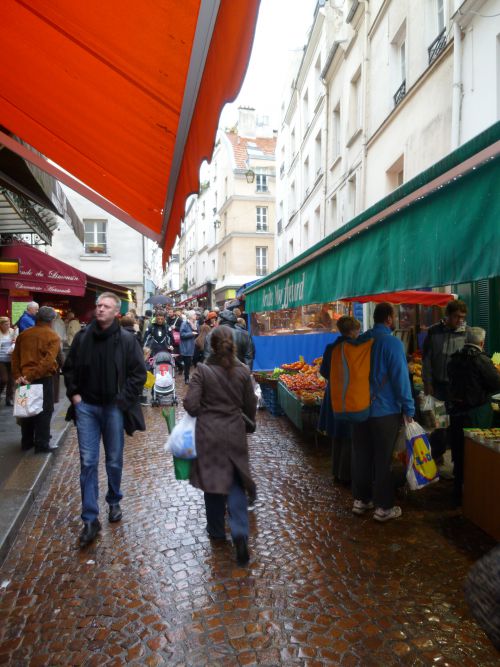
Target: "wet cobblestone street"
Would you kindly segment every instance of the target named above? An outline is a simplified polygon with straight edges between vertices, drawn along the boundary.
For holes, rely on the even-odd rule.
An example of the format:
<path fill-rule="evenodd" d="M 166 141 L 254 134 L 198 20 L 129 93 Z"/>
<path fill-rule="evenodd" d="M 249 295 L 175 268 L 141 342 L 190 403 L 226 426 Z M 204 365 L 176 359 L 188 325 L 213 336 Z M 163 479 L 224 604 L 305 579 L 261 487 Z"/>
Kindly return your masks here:
<path fill-rule="evenodd" d="M 492 546 L 492 542 L 448 507 L 446 482 L 402 500 L 403 518 L 381 526 L 369 516 L 357 518 L 351 514 L 351 493 L 331 479 L 328 445 L 304 439 L 286 420 L 260 411 L 258 431 L 251 438 L 251 457 L 259 497 L 251 517 L 250 567 L 237 568 L 231 543 L 213 544 L 206 535 L 202 494 L 185 483 L 175 481 L 170 457 L 162 451 L 167 431 L 159 409 L 145 408 L 149 431 L 127 439 L 125 452 L 123 522 L 110 525 L 106 519 L 104 470 L 101 466 L 101 509 L 104 529 L 94 544 L 82 551 L 77 546 L 80 522 L 79 464 L 76 432 L 73 428 L 0 573 L 0 663 L 12 665 L 211 665 L 380 665 L 447 665 L 473 667 L 500 664 L 499 655 L 469 615 L 462 594 L 463 581 L 472 562 Z"/>

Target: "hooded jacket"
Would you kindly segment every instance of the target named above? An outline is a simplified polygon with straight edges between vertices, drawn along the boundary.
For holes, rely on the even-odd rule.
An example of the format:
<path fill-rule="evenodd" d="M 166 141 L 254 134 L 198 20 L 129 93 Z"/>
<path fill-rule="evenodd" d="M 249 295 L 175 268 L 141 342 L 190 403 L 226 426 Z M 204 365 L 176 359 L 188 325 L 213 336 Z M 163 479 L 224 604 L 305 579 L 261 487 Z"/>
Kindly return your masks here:
<path fill-rule="evenodd" d="M 448 366 L 448 374 L 450 386 L 450 400 L 454 411 L 467 411 L 485 404 L 493 393 L 500 391 L 500 374 L 496 369 L 492 361 L 480 347 L 470 344 L 466 344 L 463 349 L 453 354 Z"/>
<path fill-rule="evenodd" d="M 232 311 L 225 309 L 219 315 L 219 326 L 225 326 L 230 327 L 236 349 L 236 357 L 249 368 L 252 369 L 254 357 L 254 347 L 252 339 L 250 335 L 246 330 L 236 327 L 237 318 Z M 204 358 L 206 359 L 210 356 L 211 350 L 210 340 L 212 333 L 211 331 L 205 339 L 204 352 Z"/>

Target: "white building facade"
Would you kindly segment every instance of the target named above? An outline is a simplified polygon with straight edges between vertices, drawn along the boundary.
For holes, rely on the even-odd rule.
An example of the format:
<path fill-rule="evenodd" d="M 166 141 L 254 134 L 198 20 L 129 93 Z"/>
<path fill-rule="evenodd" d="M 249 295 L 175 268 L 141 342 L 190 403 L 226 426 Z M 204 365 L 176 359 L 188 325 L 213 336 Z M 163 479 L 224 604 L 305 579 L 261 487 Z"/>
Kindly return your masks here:
<path fill-rule="evenodd" d="M 276 199 L 278 224 L 276 250 L 278 265 L 292 259 L 421 172 L 498 120 L 500 115 L 500 3 L 496 0 L 327 0 L 318 3 L 304 54 L 283 102 L 283 115 L 278 137 L 277 158 L 280 168 Z"/>
<path fill-rule="evenodd" d="M 135 292 L 136 301 L 132 304 L 140 315 L 149 307 L 145 302 L 161 283 L 162 278 L 161 251 L 157 244 L 144 236 L 80 195 L 68 190 L 67 195 L 84 226 L 84 243 L 77 240 L 70 229 L 63 226 L 54 235 L 49 254 L 94 277 L 123 286 Z"/>

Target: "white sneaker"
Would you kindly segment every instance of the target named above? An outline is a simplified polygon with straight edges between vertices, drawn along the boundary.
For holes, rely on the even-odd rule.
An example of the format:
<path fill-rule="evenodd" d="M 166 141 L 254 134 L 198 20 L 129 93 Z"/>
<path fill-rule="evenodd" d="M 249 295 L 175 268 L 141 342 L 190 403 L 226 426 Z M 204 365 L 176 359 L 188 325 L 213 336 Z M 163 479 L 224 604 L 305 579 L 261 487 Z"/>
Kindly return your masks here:
<path fill-rule="evenodd" d="M 354 500 L 353 506 L 352 508 L 352 512 L 357 515 L 363 515 L 365 512 L 374 508 L 374 505 L 372 501 L 365 503 L 360 500 Z"/>
<path fill-rule="evenodd" d="M 377 508 L 373 516 L 374 520 L 381 522 L 385 522 L 402 516 L 402 512 L 401 507 L 397 506 L 392 507 L 392 508 L 385 510 L 381 508 Z"/>

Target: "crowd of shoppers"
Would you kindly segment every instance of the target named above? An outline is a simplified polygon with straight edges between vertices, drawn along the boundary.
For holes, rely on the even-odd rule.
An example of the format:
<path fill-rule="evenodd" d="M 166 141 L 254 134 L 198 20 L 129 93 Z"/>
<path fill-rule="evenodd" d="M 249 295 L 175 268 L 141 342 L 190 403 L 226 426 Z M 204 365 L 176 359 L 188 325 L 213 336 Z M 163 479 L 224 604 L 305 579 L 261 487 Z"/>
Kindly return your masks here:
<path fill-rule="evenodd" d="M 38 416 L 20 420 L 22 448 L 50 453 L 50 421 L 54 404 L 54 377 L 58 377 L 65 351 L 64 373 L 68 398 L 71 402 L 68 417 L 75 419 L 80 450 L 83 529 L 80 536 L 81 547 L 93 541 L 101 528 L 99 519 L 97 471 L 101 436 L 104 444 L 108 487 L 109 522 L 119 521 L 122 517 L 121 500 L 124 433 L 144 428 L 143 416 L 137 410 L 146 375 L 144 359 L 165 352 L 174 356 L 188 386 L 183 404 L 188 413 L 196 417 L 197 458 L 192 468 L 191 483 L 204 491 L 208 535 L 214 540 L 225 539 L 226 510 L 239 564 L 248 562 L 248 504 L 255 496 L 255 484 L 250 473 L 245 418 L 255 420 L 256 399 L 250 373 L 254 356 L 253 342 L 239 308 L 184 311 L 158 307 L 139 318 L 133 309 L 120 319 L 120 298 L 107 292 L 97 300 L 95 319 L 84 329 L 71 311 L 64 322 L 54 309 L 30 302 L 14 328 L 7 317 L 0 318 L 0 394 L 4 389 L 6 405 L 12 405 L 14 384 L 41 383 L 44 389 L 43 411 Z M 375 307 L 372 328 L 360 335 L 360 323 L 353 317 L 341 317 L 337 322 L 340 337 L 325 349 L 320 371 L 327 381 L 319 426 L 332 438 L 332 470 L 335 481 L 351 485 L 353 497 L 352 513 L 361 516 L 372 510 L 374 520 L 384 523 L 403 514 L 395 499 L 397 480 L 393 473 L 393 451 L 402 426 L 413 419 L 415 412 L 404 346 L 393 334 L 394 312 L 392 304 L 380 303 Z M 460 505 L 463 485 L 463 427 L 487 427 L 492 423 L 490 395 L 500 390 L 500 375 L 484 351 L 485 330 L 465 325 L 466 305 L 456 299 L 447 305 L 444 320 L 429 328 L 423 347 L 423 374 L 426 393 L 445 401 L 451 421 L 449 432 L 454 465 L 454 500 Z M 370 406 L 366 420 L 351 423 L 335 417 L 331 403 L 332 355 L 335 346 L 347 340 L 360 344 L 371 339 Z"/>

